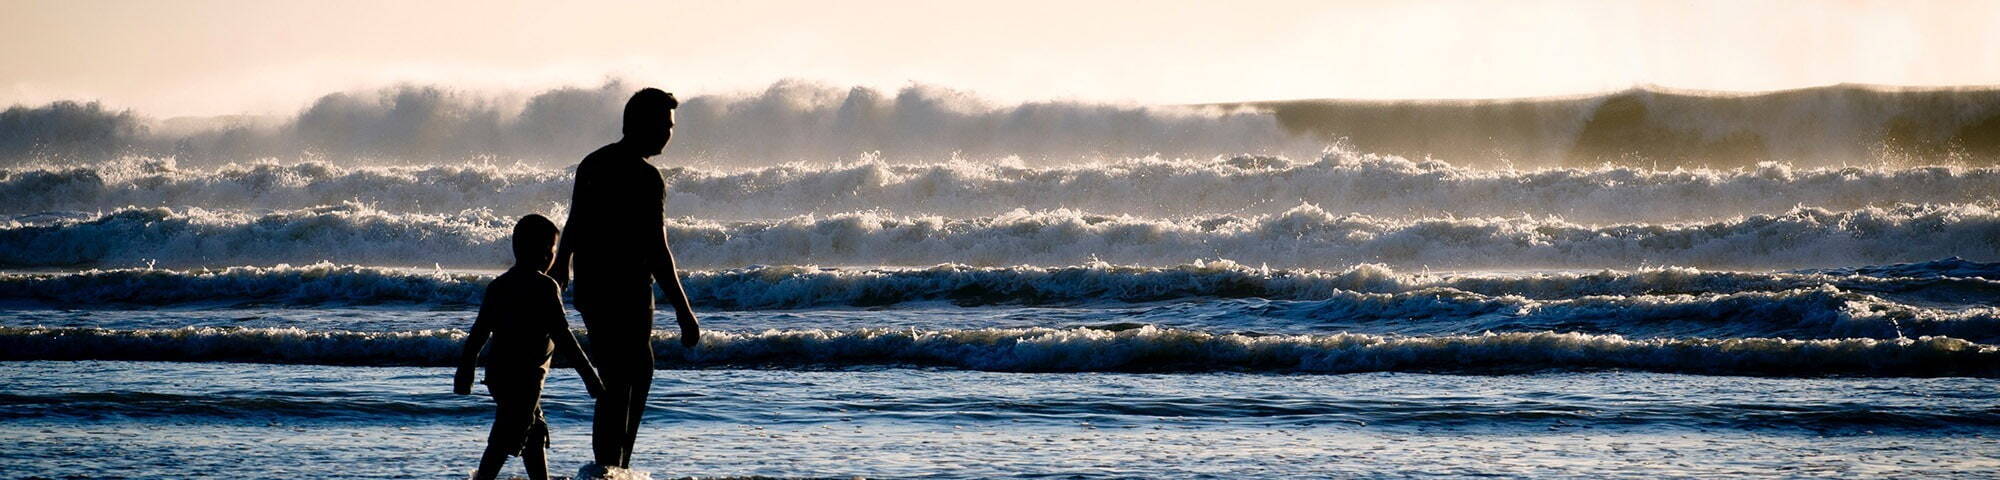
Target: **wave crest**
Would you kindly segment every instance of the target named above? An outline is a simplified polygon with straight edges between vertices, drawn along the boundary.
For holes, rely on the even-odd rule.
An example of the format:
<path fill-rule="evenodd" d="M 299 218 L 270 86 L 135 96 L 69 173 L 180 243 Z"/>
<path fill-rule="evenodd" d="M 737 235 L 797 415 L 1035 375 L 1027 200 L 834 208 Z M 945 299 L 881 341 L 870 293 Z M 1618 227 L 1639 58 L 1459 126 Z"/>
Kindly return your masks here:
<path fill-rule="evenodd" d="M 157 305 L 220 302 L 236 303 L 279 302 L 297 304 L 369 304 L 405 302 L 447 305 L 478 305 L 490 276 L 464 273 L 427 272 L 322 263 L 295 267 L 287 265 L 268 267 L 245 266 L 181 271 L 143 268 L 86 271 L 56 274 L 0 274 L 0 298 L 44 301 L 64 305 L 136 304 Z"/>
<path fill-rule="evenodd" d="M 1306 202 L 1329 210 L 1389 218 L 1536 215 L 1599 223 L 1665 222 L 1723 218 L 1787 210 L 1802 205 L 1841 210 L 1907 203 L 1947 204 L 1989 197 L 2000 188 L 2000 168 L 1800 168 L 1770 163 L 1751 169 L 1657 171 L 1618 167 L 1584 169 L 1490 170 L 1335 150 L 1314 161 L 1246 155 L 1199 160 L 1138 159 L 1055 167 L 965 161 L 913 166 L 868 162 L 834 165 L 789 165 L 739 170 L 685 167 L 665 168 L 672 212 L 720 221 L 874 210 L 955 217 L 993 216 L 1018 208 L 1033 210 L 1075 209 L 1110 214 L 1153 216 L 1273 214 Z M 486 207 L 508 215 L 559 210 L 568 203 L 572 175 L 566 170 L 473 163 L 453 166 L 351 167 L 320 162 L 235 164 L 207 169 L 180 167 L 171 160 L 137 158 L 85 167 L 0 169 L 0 214 L 104 210 L 132 206 L 293 209 L 355 201 L 398 212 L 449 212 Z"/>
<path fill-rule="evenodd" d="M 1883 338 L 1949 336 L 1984 342 L 2000 340 L 2000 310 L 1987 305 L 1944 310 L 1917 306 L 1929 302 L 1948 303 L 2000 293 L 2000 282 L 1977 277 L 1924 277 L 1917 266 L 1884 267 L 1919 276 L 1882 277 L 1812 273 L 1706 272 L 1684 268 L 1624 272 L 1451 275 L 1402 274 L 1375 264 L 1334 271 L 1256 269 L 1219 261 L 1163 268 L 1103 265 L 985 268 L 949 264 L 923 269 L 846 270 L 788 266 L 688 272 L 685 284 L 692 301 L 703 310 L 869 307 L 943 301 L 965 306 L 1000 305 L 1077 306 L 1113 303 L 1247 299 L 1251 302 L 1214 302 L 1212 311 L 1279 321 L 1285 328 L 1435 334 L 1487 331 L 1576 331 L 1644 336 L 1831 338 Z M 183 271 L 132 269 L 51 274 L 0 274 L 0 300 L 32 300 L 68 306 L 118 304 L 237 304 L 366 305 L 403 302 L 462 307 L 478 304 L 489 275 L 318 264 Z M 1932 262 L 1932 273 L 1995 272 L 1996 265 L 1947 260 Z"/>
<path fill-rule="evenodd" d="M 1137 265 L 1170 265 L 1209 257 L 1288 268 L 1341 268 L 1370 262 L 1403 269 L 1633 268 L 1651 265 L 1754 269 L 1897 263 L 1956 256 L 2000 258 L 2000 206 L 1979 204 L 1909 205 L 1841 211 L 1800 207 L 1781 214 L 1748 216 L 1706 223 L 1591 225 L 1538 217 L 1431 218 L 1407 220 L 1335 214 L 1309 204 L 1271 215 L 1230 215 L 1161 219 L 1060 210 L 1035 212 L 1019 210 L 996 216 L 965 219 L 866 212 L 757 221 L 669 220 L 667 231 L 685 268 L 721 268 L 765 264 L 916 266 L 955 263 L 981 266 L 1082 264 L 1097 261 Z M 471 268 L 499 268 L 509 263 L 504 239 L 512 222 L 485 209 L 448 214 L 392 213 L 350 202 L 342 205 L 260 214 L 199 209 L 127 208 L 92 217 L 0 225 L 0 266 L 145 265 L 182 266 L 333 262 L 408 266 L 437 264 Z"/>
<path fill-rule="evenodd" d="M 1038 161 L 1147 156 L 1204 157 L 1235 152 L 1308 153 L 1319 149 L 1318 142 L 1285 132 L 1271 113 L 1178 106 L 1147 106 L 1065 101 L 997 104 L 967 92 L 918 84 L 890 92 L 860 87 L 843 89 L 801 81 L 779 81 L 759 92 L 686 96 L 677 111 L 679 126 L 672 151 L 683 158 L 738 165 L 768 165 L 790 161 L 827 161 L 873 153 L 890 159 L 993 158 L 1013 156 Z M 168 120 L 149 130 L 146 119 L 91 103 L 59 102 L 39 107 L 16 106 L 0 112 L 0 165 L 53 158 L 86 162 L 106 160 L 109 154 L 132 152 L 209 164 L 263 158 L 323 157 L 339 161 L 405 162 L 486 156 L 554 165 L 572 163 L 597 147 L 619 139 L 622 105 L 638 87 L 615 81 L 593 88 L 555 88 L 516 101 L 439 86 L 404 85 L 371 91 L 326 93 L 291 118 L 234 117 Z"/>
<path fill-rule="evenodd" d="M 2000 376 L 2000 348 L 1951 338 L 1804 340 L 1769 339 L 1629 339 L 1621 336 L 1566 333 L 1512 333 L 1436 336 L 1384 336 L 1356 334 L 1255 336 L 1148 327 L 1119 330 L 1025 328 L 930 331 L 865 329 L 849 331 L 802 330 L 749 333 L 710 332 L 700 347 L 684 350 L 670 333 L 654 337 L 661 367 L 919 365 L 1002 371 L 1245 371 L 1335 373 L 1382 371 L 1525 372 L 1549 370 L 1612 369 L 1739 375 L 1804 376 L 1831 374 L 1905 376 Z M 227 361 L 348 365 L 450 365 L 456 358 L 461 335 L 454 331 L 388 332 L 316 332 L 293 329 L 237 329 L 193 328 L 122 331 L 78 328 L 0 327 L 0 360 L 82 360 Z"/>

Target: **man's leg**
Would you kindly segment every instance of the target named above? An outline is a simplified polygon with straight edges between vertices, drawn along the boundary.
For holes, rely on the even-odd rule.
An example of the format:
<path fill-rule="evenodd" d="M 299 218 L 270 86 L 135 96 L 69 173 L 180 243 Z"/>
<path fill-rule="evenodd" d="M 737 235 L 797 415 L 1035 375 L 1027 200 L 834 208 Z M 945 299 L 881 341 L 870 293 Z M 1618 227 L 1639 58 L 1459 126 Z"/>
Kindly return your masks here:
<path fill-rule="evenodd" d="M 639 426 L 642 422 L 650 391 L 651 381 L 651 371 L 650 363 L 643 380 L 635 382 L 630 386 L 629 394 L 627 422 L 620 466 L 630 469 L 631 456 L 635 448 Z"/>
<path fill-rule="evenodd" d="M 605 377 L 605 389 L 597 398 L 593 416 L 592 437 L 592 448 L 595 462 L 602 466 L 619 466 L 624 456 L 623 449 L 627 421 L 630 386 L 611 380 L 611 377 Z"/>
<path fill-rule="evenodd" d="M 617 335 L 613 330 L 617 323 L 602 311 L 578 309 L 586 326 L 586 336 L 588 353 L 605 388 L 595 399 L 593 411 L 591 444 L 594 462 L 601 466 L 616 466 L 621 455 L 613 439 L 622 438 L 622 427 L 627 409 L 625 403 L 627 398 L 625 386 L 613 375 L 616 371 L 613 344 Z"/>
<path fill-rule="evenodd" d="M 590 343 L 590 354 L 606 387 L 597 400 L 593 420 L 593 453 L 598 465 L 628 467 L 630 451 L 635 442 L 635 428 L 643 411 L 646 393 L 649 389 L 653 362 L 651 347 L 651 329 L 652 311 L 647 308 L 610 312 L 587 312 L 583 314 Z"/>
<path fill-rule="evenodd" d="M 642 422 L 650 392 L 656 361 L 651 339 L 654 312 L 648 308 L 641 317 L 633 320 L 640 329 L 635 335 L 644 340 L 632 346 L 631 352 L 634 357 L 630 364 L 632 368 L 627 373 L 629 380 L 627 426 L 625 434 L 620 467 L 631 468 L 631 457 L 635 449 L 639 426 Z"/>

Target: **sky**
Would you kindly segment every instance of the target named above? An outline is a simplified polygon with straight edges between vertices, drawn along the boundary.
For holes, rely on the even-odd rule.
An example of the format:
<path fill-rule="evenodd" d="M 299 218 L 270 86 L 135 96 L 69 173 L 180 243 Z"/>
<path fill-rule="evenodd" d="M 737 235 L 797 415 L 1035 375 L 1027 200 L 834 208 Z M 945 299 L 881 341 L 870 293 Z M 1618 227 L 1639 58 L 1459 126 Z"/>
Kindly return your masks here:
<path fill-rule="evenodd" d="M 517 2 L 0 0 L 0 106 L 89 99 L 155 116 L 294 113 L 322 94 L 405 84 L 429 84 L 480 92 L 528 92 L 563 85 L 596 86 L 613 77 L 689 95 L 757 91 L 780 79 L 893 89 L 917 83 L 965 90 L 996 101 L 1063 100 L 1165 104 L 1313 98 L 1387 99 L 1524 97 L 1592 93 L 1644 85 L 1707 90 L 1756 91 L 1845 83 L 1927 86 L 2000 84 L 2000 2 L 1516 1 L 1095 2 L 1086 0 L 983 2 Z"/>

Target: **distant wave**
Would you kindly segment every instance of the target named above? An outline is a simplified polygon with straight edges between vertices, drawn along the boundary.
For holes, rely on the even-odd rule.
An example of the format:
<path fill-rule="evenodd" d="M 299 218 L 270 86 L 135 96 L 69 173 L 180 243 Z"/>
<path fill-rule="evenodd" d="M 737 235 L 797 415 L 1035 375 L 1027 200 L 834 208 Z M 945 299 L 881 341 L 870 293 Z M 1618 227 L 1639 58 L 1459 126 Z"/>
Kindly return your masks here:
<path fill-rule="evenodd" d="M 189 208 L 126 208 L 83 219 L 66 219 L 47 224 L 0 225 L 0 266 L 59 266 L 101 264 L 185 266 L 302 263 L 334 258 L 347 263 L 383 265 L 413 265 L 441 263 L 457 265 L 506 265 L 512 256 L 504 242 L 513 222 L 484 210 L 469 210 L 456 214 L 390 213 L 351 202 L 346 204 L 262 214 Z"/>
<path fill-rule="evenodd" d="M 916 266 L 956 263 L 980 266 L 1085 264 L 1098 261 L 1135 265 L 1173 265 L 1207 257 L 1287 268 L 1339 268 L 1371 262 L 1402 269 L 1635 268 L 1650 265 L 1759 269 L 1895 263 L 1956 256 L 2000 258 L 2000 206 L 1977 204 L 1903 205 L 1842 211 L 1810 208 L 1703 223 L 1584 225 L 1551 218 L 1434 218 L 1407 220 L 1336 214 L 1308 204 L 1270 215 L 1219 215 L 1169 219 L 1100 215 L 1068 210 L 1033 212 L 1020 210 L 997 216 L 965 219 L 866 212 L 760 221 L 671 220 L 667 229 L 684 267 L 700 269 L 766 264 Z M 128 208 L 86 218 L 0 224 L 0 266 L 190 266 L 333 262 L 393 266 L 502 267 L 510 262 L 504 239 L 512 220 L 482 209 L 450 214 L 393 213 L 350 202 L 342 205 L 260 214 L 187 208 Z"/>
<path fill-rule="evenodd" d="M 1595 165 L 1606 162 L 1637 166 L 1749 166 L 1761 161 L 1789 161 L 1814 167 L 1887 162 L 1991 164 L 2000 157 L 2000 88 L 1893 88 L 1847 85 L 1748 94 L 1651 88 L 1554 98 L 1395 101 L 1299 100 L 1200 106 L 1145 106 L 1060 101 L 997 105 L 968 92 L 917 84 L 893 92 L 780 81 L 759 92 L 688 97 L 679 109 L 680 127 L 671 155 L 735 166 L 769 166 L 793 161 L 826 162 L 873 154 L 894 161 L 934 161 L 955 156 L 979 160 L 1014 156 L 1039 165 L 1127 157 L 1201 158 L 1238 153 L 1305 155 L 1331 143 L 1411 158 L 1440 158 L 1467 165 Z M 265 158 L 326 158 L 333 161 L 403 163 L 481 157 L 560 165 L 618 137 L 619 107 L 638 85 L 612 82 L 596 87 L 550 89 L 513 100 L 437 86 L 409 85 L 371 91 L 327 93 L 290 116 L 155 120 L 85 100 L 9 108 L 0 114 L 0 165 L 29 161 L 98 162 L 126 153 L 173 157 L 195 165 Z"/>
<path fill-rule="evenodd" d="M 413 271 L 321 263 L 307 266 L 237 267 L 183 271 L 140 268 L 40 274 L 0 274 L 0 299 L 45 301 L 61 305 L 139 304 L 158 305 L 205 303 L 371 304 L 405 302 L 444 305 L 478 305 L 483 295 L 484 286 L 492 277 L 475 274 Z"/>
<path fill-rule="evenodd" d="M 682 349 L 671 333 L 655 336 L 661 367 L 766 366 L 922 365 L 998 371 L 1246 371 L 1334 373 L 1379 371 L 1526 372 L 1554 369 L 1614 369 L 1715 374 L 1793 376 L 1832 375 L 1956 376 L 2000 376 L 2000 348 L 1950 338 L 1806 340 L 1768 339 L 1630 339 L 1618 336 L 1565 333 L 1517 333 L 1435 336 L 1383 336 L 1352 334 L 1254 336 L 1144 327 L 1120 330 L 1027 328 L 931 331 L 902 330 L 710 332 L 698 349 Z M 216 361 L 345 365 L 451 365 L 458 352 L 460 334 L 454 331 L 370 333 L 266 329 L 193 328 L 123 331 L 93 329 L 0 327 L 0 359 Z"/>
<path fill-rule="evenodd" d="M 1993 197 L 2000 184 L 2000 168 L 1969 169 L 1952 167 L 1799 169 L 1782 164 L 1766 164 L 1751 169 L 1658 171 L 1620 167 L 1582 169 L 1492 170 L 1338 150 L 1326 152 L 1315 161 L 1294 161 L 1281 157 L 1240 155 L 1203 160 L 1138 159 L 1080 166 L 1036 167 L 958 163 L 939 165 L 782 166 L 737 172 L 669 169 L 672 212 L 708 219 L 732 214 L 768 217 L 878 209 L 908 215 L 985 216 L 1020 208 L 1043 210 L 1068 208 L 1098 213 L 1167 216 L 1280 213 L 1303 202 L 1331 211 L 1389 218 L 1534 215 L 1597 223 L 1685 221 L 1778 212 L 1801 206 L 1849 209 L 1905 203 L 1953 203 Z"/>
<path fill-rule="evenodd" d="M 1942 335 L 1984 342 L 2000 341 L 2000 310 L 1990 306 L 1945 310 L 1920 307 L 1897 299 L 1961 302 L 2000 295 L 2000 281 L 1976 277 L 1924 277 L 1927 272 L 2000 276 L 2000 264 L 1977 264 L 1951 259 L 1901 267 L 1908 276 L 1711 272 L 1682 268 L 1621 272 L 1435 276 L 1401 274 L 1377 265 L 1337 271 L 1270 271 L 1221 262 L 1162 268 L 1109 266 L 978 268 L 952 264 L 924 269 L 837 270 L 790 266 L 688 272 L 686 287 L 695 304 L 705 310 L 808 308 L 834 306 L 874 307 L 911 302 L 946 301 L 961 305 L 1059 305 L 1234 298 L 1285 301 L 1257 306 L 1255 314 L 1329 328 L 1440 334 L 1486 331 L 1580 331 L 1642 336 L 1833 338 L 1888 338 Z M 404 302 L 463 307 L 478 304 L 489 276 L 321 264 L 296 267 L 248 267 L 187 271 L 137 269 L 41 274 L 0 274 L 0 299 L 48 302 L 59 305 L 262 303 L 361 305 Z"/>
<path fill-rule="evenodd" d="M 1322 146 L 1316 141 L 1285 132 L 1270 113 L 1177 106 L 1148 106 L 1062 101 L 1010 104 L 989 102 L 972 93 L 916 84 L 892 92 L 860 87 L 841 88 L 796 81 L 780 81 L 761 91 L 683 97 L 672 151 L 676 158 L 732 165 L 772 165 L 794 161 L 823 162 L 868 155 L 894 160 L 933 160 L 960 156 L 978 159 L 1017 157 L 1033 162 L 1153 156 L 1202 158 L 1233 153 L 1309 154 Z M 613 81 L 594 88 L 555 88 L 514 100 L 438 86 L 407 85 L 370 91 L 328 93 L 290 117 L 148 120 L 140 112 L 120 111 L 95 102 L 58 102 L 40 106 L 15 106 L 0 113 L 0 165 L 53 161 L 75 164 L 110 160 L 122 152 L 174 157 L 191 164 L 214 164 L 263 158 L 317 158 L 356 163 L 403 163 L 485 157 L 552 165 L 572 164 L 595 148 L 619 139 L 622 104 L 642 86 Z"/>
<path fill-rule="evenodd" d="M 1773 163 L 1749 169 L 1657 171 L 1619 167 L 1585 169 L 1491 170 L 1334 150 L 1313 161 L 1243 155 L 1202 160 L 1139 159 L 1056 167 L 966 162 L 903 166 L 878 162 L 825 166 L 792 165 L 741 170 L 673 167 L 663 170 L 669 184 L 669 212 L 700 219 L 734 220 L 877 210 L 906 215 L 993 216 L 1018 208 L 1045 210 L 1068 208 L 1106 214 L 1165 216 L 1278 213 L 1305 202 L 1330 211 L 1390 218 L 1538 215 L 1596 224 L 1700 220 L 1785 211 L 1800 205 L 1839 210 L 1908 203 L 1953 203 L 1992 198 L 2000 188 L 2000 168 L 1919 167 L 1803 169 Z M 448 212 L 488 207 L 506 215 L 562 210 L 568 203 L 572 180 L 569 171 L 476 163 L 415 167 L 345 167 L 323 162 L 234 164 L 210 169 L 180 167 L 172 160 L 135 158 L 101 165 L 44 169 L 0 169 L 0 214 L 109 210 L 128 206 L 197 207 L 215 209 L 296 209 L 354 201 L 397 212 Z"/>
<path fill-rule="evenodd" d="M 513 214 L 542 212 L 568 204 L 572 187 L 570 172 L 515 165 L 504 167 L 478 163 L 422 167 L 343 167 L 324 162 L 235 164 L 209 169 L 183 168 L 171 159 L 129 158 L 124 161 L 77 167 L 0 169 L 0 195 L 10 199 L 0 210 L 0 214 L 26 214 L 48 212 L 108 210 L 126 207 L 193 207 L 215 209 L 295 209 L 360 202 L 399 212 L 452 212 L 481 207 L 494 207 Z"/>
<path fill-rule="evenodd" d="M 1787 160 L 1820 166 L 1882 162 L 1960 162 L 1991 164 L 2000 158 L 2000 89 L 1989 87 L 1906 88 L 1840 85 L 1769 92 L 1743 93 L 1678 90 L 1648 86 L 1596 95 L 1527 99 L 1395 101 L 1306 100 L 1249 103 L 1236 106 L 1273 113 L 1288 131 L 1347 142 L 1365 151 L 1493 165 L 1509 161 L 1532 165 L 1594 165 L 1604 162 L 1638 166 L 1746 166 L 1769 160 Z"/>

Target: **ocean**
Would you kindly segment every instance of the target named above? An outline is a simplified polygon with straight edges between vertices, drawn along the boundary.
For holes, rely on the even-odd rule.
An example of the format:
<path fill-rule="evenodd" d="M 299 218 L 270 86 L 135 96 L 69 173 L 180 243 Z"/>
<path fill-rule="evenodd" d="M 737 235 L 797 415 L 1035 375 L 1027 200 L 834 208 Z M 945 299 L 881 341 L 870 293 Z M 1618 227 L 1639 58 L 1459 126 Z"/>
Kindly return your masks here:
<path fill-rule="evenodd" d="M 1462 164 L 1333 146 L 1318 153 L 1174 154 L 1048 159 L 865 156 L 813 163 L 688 161 L 732 141 L 684 117 L 693 139 L 654 159 L 668 185 L 668 234 L 707 334 L 699 347 L 683 348 L 671 327 L 656 332 L 659 374 L 633 464 L 653 477 L 1176 478 L 1427 477 L 1985 477 L 2000 469 L 2000 182 L 1996 166 L 1764 162 L 1740 167 Z M 509 265 L 508 228 L 527 212 L 565 219 L 574 160 L 534 163 L 482 157 L 308 158 L 230 162 L 189 161 L 218 137 L 191 135 L 182 158 L 143 154 L 89 161 L 35 161 L 0 171 L 0 379 L 0 475 L 12 478 L 458 478 L 474 468 L 492 412 L 489 398 L 451 395 L 451 366 L 487 282 Z M 1068 122 L 1140 127 L 1071 130 L 1051 145 L 1099 145 L 1092 135 L 1180 139 L 1218 150 L 1285 136 L 1269 118 L 1129 117 L 1128 112 L 1046 106 L 878 127 L 945 134 L 1002 124 L 980 148 L 1021 151 Z M 576 378 L 556 369 L 543 401 L 553 428 L 552 471 L 567 475 L 587 461 L 590 404 Z M 833 136 L 797 134 L 794 150 L 826 149 Z M 1230 128 L 1182 139 L 1190 125 Z"/>

